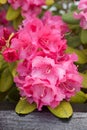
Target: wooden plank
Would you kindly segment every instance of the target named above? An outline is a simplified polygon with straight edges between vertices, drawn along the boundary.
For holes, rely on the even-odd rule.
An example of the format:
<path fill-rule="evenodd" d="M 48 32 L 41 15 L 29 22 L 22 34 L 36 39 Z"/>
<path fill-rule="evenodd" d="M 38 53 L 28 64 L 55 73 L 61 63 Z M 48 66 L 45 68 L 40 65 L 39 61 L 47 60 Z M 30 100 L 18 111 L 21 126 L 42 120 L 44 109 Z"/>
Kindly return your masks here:
<path fill-rule="evenodd" d="M 61 119 L 57 118 L 51 114 L 48 110 L 44 108 L 42 112 L 35 111 L 30 114 L 24 116 L 20 116 L 15 113 L 13 109 L 14 107 L 14 106 L 13 104 L 11 108 L 11 104 L 7 105 L 6 104 L 2 104 L 2 106 L 0 103 L 0 130 L 87 130 L 87 114 L 86 109 L 87 111 L 87 107 L 84 107 L 84 106 L 83 104 L 82 111 L 83 109 L 84 108 L 86 108 L 85 110 L 85 114 L 84 112 L 74 112 L 73 116 L 71 117 L 73 118 L 67 119 Z M 3 107 L 4 105 L 5 109 L 3 111 Z M 77 106 L 74 106 L 75 110 L 76 109 L 75 107 Z M 10 109 L 9 111 L 9 107 L 10 105 Z"/>
<path fill-rule="evenodd" d="M 55 117 L 49 112 L 47 111 L 48 112 L 43 111 L 45 112 L 34 112 L 30 114 L 25 116 L 21 116 L 17 115 L 14 111 L 0 111 L 0 130 L 87 130 L 87 113 L 74 113 L 73 117 L 70 119 L 62 120 Z"/>

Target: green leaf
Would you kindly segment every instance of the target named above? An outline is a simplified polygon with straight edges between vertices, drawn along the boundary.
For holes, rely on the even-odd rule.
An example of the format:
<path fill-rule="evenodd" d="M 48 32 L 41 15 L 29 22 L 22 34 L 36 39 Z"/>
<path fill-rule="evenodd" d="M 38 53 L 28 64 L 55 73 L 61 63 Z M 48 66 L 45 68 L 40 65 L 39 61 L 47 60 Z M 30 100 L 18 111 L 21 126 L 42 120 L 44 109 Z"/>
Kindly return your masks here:
<path fill-rule="evenodd" d="M 16 19 L 20 14 L 20 9 L 15 10 L 10 6 L 8 9 L 6 16 L 6 19 L 9 21 Z"/>
<path fill-rule="evenodd" d="M 78 47 L 79 46 L 81 42 L 79 36 L 73 36 L 75 37 L 69 36 L 67 38 L 68 45 L 72 47 Z"/>
<path fill-rule="evenodd" d="M 52 113 L 56 116 L 60 118 L 70 118 L 68 117 L 72 116 L 73 112 L 71 104 L 68 102 L 65 101 L 61 102 L 59 106 L 58 106 L 54 109 L 53 109 L 49 107 L 48 108 L 51 112 Z"/>
<path fill-rule="evenodd" d="M 10 72 L 14 78 L 17 74 L 17 69 L 16 71 L 17 66 L 17 62 L 13 62 L 13 63 L 8 64 Z"/>
<path fill-rule="evenodd" d="M 83 49 L 82 51 L 86 56 L 87 54 L 87 49 Z"/>
<path fill-rule="evenodd" d="M 4 92 L 0 92 L 0 101 L 3 101 L 7 95 L 9 93 L 6 92 L 2 93 Z"/>
<path fill-rule="evenodd" d="M 86 96 L 84 92 L 80 91 L 81 92 L 76 93 L 76 95 L 72 97 L 71 98 L 70 102 L 77 103 L 83 103 L 87 100 Z"/>
<path fill-rule="evenodd" d="M 0 0 L 0 4 L 6 4 L 7 2 L 7 0 Z"/>
<path fill-rule="evenodd" d="M 82 84 L 83 88 L 87 89 L 87 73 L 85 74 L 80 73 L 80 74 L 83 78 L 83 80 Z"/>
<path fill-rule="evenodd" d="M 13 25 L 16 30 L 17 30 L 19 26 L 22 22 L 23 18 L 20 16 L 19 16 L 13 21 Z"/>
<path fill-rule="evenodd" d="M 68 24 L 69 29 L 77 31 L 75 30 L 80 29 L 79 24 Z"/>
<path fill-rule="evenodd" d="M 62 18 L 64 22 L 68 23 L 69 24 L 78 24 L 79 22 L 79 20 L 74 19 L 73 13 L 75 12 L 69 12 L 64 14 L 63 14 Z"/>
<path fill-rule="evenodd" d="M 81 41 L 83 44 L 87 44 L 87 30 L 82 30 L 81 33 Z"/>
<path fill-rule="evenodd" d="M 78 59 L 77 63 L 82 64 L 83 64 L 87 63 L 87 58 L 85 54 L 80 50 L 74 49 L 72 47 L 68 47 L 66 51 L 66 53 L 71 53 L 69 54 L 76 53 L 78 57 Z"/>
<path fill-rule="evenodd" d="M 2 55 L 0 55 L 0 72 L 2 72 L 7 66 L 8 68 L 8 65 L 3 59 Z M 0 73 L 0 75 L 1 75 L 1 74 Z"/>
<path fill-rule="evenodd" d="M 54 2 L 54 0 L 46 0 L 46 5 L 49 6 L 53 4 Z"/>
<path fill-rule="evenodd" d="M 21 114 L 26 114 L 30 113 L 36 109 L 36 104 L 32 103 L 34 104 L 29 104 L 29 103 L 25 98 L 21 98 L 18 103 L 15 109 L 16 113 Z"/>
<path fill-rule="evenodd" d="M 13 79 L 11 74 L 8 68 L 6 68 L 2 73 L 0 79 L 0 92 L 5 92 L 11 88 L 13 83 Z"/>
<path fill-rule="evenodd" d="M 19 92 L 16 86 L 11 87 L 13 88 L 8 92 L 8 98 L 10 101 L 15 102 L 19 101 L 20 97 Z"/>
<path fill-rule="evenodd" d="M 77 9 L 77 5 L 76 5 L 73 3 L 70 8 L 70 11 L 76 11 Z"/>

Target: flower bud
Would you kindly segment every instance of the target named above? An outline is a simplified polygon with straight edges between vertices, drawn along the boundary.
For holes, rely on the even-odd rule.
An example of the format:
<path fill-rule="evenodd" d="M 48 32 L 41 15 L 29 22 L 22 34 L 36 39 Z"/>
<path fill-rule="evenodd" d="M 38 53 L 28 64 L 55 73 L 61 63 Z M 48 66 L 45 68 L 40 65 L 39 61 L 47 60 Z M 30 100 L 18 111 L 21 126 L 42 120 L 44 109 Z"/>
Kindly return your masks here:
<path fill-rule="evenodd" d="M 14 61 L 18 60 L 18 55 L 15 49 L 11 48 L 6 48 L 3 53 L 2 56 L 3 54 L 4 59 L 8 62 L 16 62 Z"/>

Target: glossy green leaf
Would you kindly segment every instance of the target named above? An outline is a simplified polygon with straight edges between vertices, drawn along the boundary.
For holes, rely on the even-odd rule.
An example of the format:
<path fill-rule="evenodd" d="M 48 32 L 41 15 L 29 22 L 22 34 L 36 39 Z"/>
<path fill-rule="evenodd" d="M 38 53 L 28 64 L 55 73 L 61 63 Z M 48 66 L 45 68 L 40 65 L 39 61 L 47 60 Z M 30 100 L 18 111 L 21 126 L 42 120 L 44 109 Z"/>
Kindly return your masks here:
<path fill-rule="evenodd" d="M 81 50 L 73 49 L 72 47 L 68 47 L 66 51 L 68 53 L 76 53 L 78 57 L 78 59 L 77 63 L 82 64 L 83 64 L 87 63 L 87 57 Z"/>
<path fill-rule="evenodd" d="M 6 16 L 6 19 L 9 21 L 16 19 L 19 15 L 20 13 L 20 9 L 15 10 L 10 6 L 8 9 Z"/>
<path fill-rule="evenodd" d="M 6 4 L 7 2 L 7 0 L 0 0 L 0 4 Z"/>
<path fill-rule="evenodd" d="M 87 30 L 82 30 L 81 33 L 81 40 L 83 44 L 87 44 Z"/>
<path fill-rule="evenodd" d="M 2 73 L 0 79 L 0 92 L 5 92 L 11 88 L 13 83 L 13 79 L 11 74 L 8 68 L 6 68 Z"/>
<path fill-rule="evenodd" d="M 62 18 L 64 22 L 68 23 L 69 24 L 78 24 L 80 22 L 78 20 L 74 19 L 73 13 L 75 12 L 69 12 L 64 14 L 63 14 Z"/>
<path fill-rule="evenodd" d="M 81 92 L 76 93 L 76 95 L 72 97 L 71 98 L 70 102 L 77 103 L 83 103 L 87 100 L 86 96 L 84 92 L 80 91 Z"/>
<path fill-rule="evenodd" d="M 68 117 L 72 116 L 73 112 L 72 107 L 69 102 L 64 101 L 62 102 L 61 102 L 59 106 L 54 109 L 53 109 L 49 107 L 48 108 L 51 112 L 51 113 L 60 118 L 70 118 Z"/>
<path fill-rule="evenodd" d="M 82 84 L 83 88 L 86 88 L 87 90 L 87 73 L 85 74 L 80 73 L 80 74 L 83 78 L 83 80 Z"/>
<path fill-rule="evenodd" d="M 30 113 L 36 109 L 36 104 L 32 103 L 34 104 L 29 104 L 29 103 L 25 98 L 21 98 L 18 103 L 15 109 L 16 113 L 21 114 L 26 114 Z"/>

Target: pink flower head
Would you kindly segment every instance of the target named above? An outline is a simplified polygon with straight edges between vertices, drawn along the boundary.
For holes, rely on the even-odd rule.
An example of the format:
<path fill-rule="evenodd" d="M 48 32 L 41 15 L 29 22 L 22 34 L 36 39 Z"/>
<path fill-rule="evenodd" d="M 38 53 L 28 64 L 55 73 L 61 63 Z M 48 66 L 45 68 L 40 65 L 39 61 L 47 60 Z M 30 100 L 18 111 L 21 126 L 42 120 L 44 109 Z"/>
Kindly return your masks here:
<path fill-rule="evenodd" d="M 65 97 L 64 96 L 59 88 L 57 88 L 49 83 L 47 80 L 42 80 L 37 78 L 33 78 L 33 79 L 30 77 L 26 77 L 25 82 L 21 90 L 21 94 L 23 94 L 23 96 L 27 96 L 25 95 L 29 96 L 27 98 L 30 103 L 35 102 L 36 102 L 38 108 L 40 111 L 43 105 L 45 106 L 49 106 L 48 105 L 52 107 L 53 108 L 57 106 L 58 104 L 59 106 L 60 101 L 63 101 L 61 100 Z"/>
<path fill-rule="evenodd" d="M 66 41 L 63 37 L 62 39 L 61 32 L 60 34 L 55 31 L 52 31 L 51 26 L 47 25 L 43 25 L 45 24 L 40 20 L 41 19 L 35 18 L 28 21 L 25 21 L 24 23 L 24 27 L 19 30 L 19 32 L 18 32 L 16 37 L 11 40 L 12 41 L 11 46 L 11 48 L 15 48 L 18 52 L 20 60 L 21 58 L 24 59 L 32 59 L 34 56 L 39 55 L 40 52 L 43 53 L 44 56 L 47 55 L 51 56 L 52 58 L 55 54 L 55 61 L 58 57 L 60 58 L 62 54 L 63 56 L 64 51 L 66 48 Z"/>
<path fill-rule="evenodd" d="M 72 62 L 76 60 L 76 56 L 75 55 L 71 55 L 67 56 L 67 61 L 61 61 L 61 63 L 56 64 L 54 60 L 54 59 L 49 58 L 40 56 L 36 56 L 33 60 L 32 59 L 31 66 L 29 64 L 25 64 L 28 65 L 24 68 L 23 69 L 24 64 L 21 64 L 21 65 L 18 69 L 19 76 L 15 77 L 15 80 L 14 80 L 19 88 L 21 96 L 23 96 L 27 98 L 27 99 L 30 103 L 35 102 L 37 105 L 37 107 L 40 111 L 43 105 L 44 106 L 49 106 L 53 108 L 54 108 L 59 105 L 60 102 L 64 99 L 69 100 L 71 96 L 75 95 L 75 93 L 79 91 L 81 86 L 82 79 L 80 75 L 78 74 L 76 66 Z"/>
<path fill-rule="evenodd" d="M 78 92 L 80 89 L 82 81 L 82 78 L 79 74 L 77 68 L 73 63 L 73 62 L 77 61 L 78 58 L 77 58 L 76 54 L 69 55 L 69 54 L 64 57 L 68 57 L 64 59 L 66 59 L 66 60 L 61 62 L 61 66 L 66 70 L 66 74 L 65 79 L 64 81 L 58 84 L 62 90 L 65 94 L 67 100 L 72 96 L 74 96 L 76 92 Z"/>
<path fill-rule="evenodd" d="M 56 22 L 53 23 L 53 18 L 50 23 L 39 19 L 37 18 L 33 18 L 27 21 L 24 21 L 23 25 L 17 33 L 11 40 L 11 50 L 15 50 L 12 52 L 16 52 L 18 55 L 20 62 L 18 63 L 17 70 L 18 74 L 15 78 L 14 80 L 16 84 L 20 91 L 21 96 L 26 97 L 26 98 L 29 102 L 30 103 L 35 102 L 37 105 L 37 109 L 41 110 L 43 106 L 49 106 L 53 108 L 54 108 L 59 105 L 60 102 L 65 99 L 65 100 L 69 100 L 71 96 L 75 95 L 75 93 L 79 91 L 81 87 L 82 78 L 81 77 L 78 72 L 76 67 L 73 62 L 77 61 L 77 56 L 74 54 L 66 54 L 65 51 L 67 47 L 66 45 L 66 41 L 64 38 L 64 31 L 62 36 L 62 30 L 61 26 L 64 24 L 60 22 L 60 26 L 59 24 L 58 26 Z M 61 30 L 57 31 L 58 27 Z M 8 50 L 7 52 L 7 58 L 8 56 Z M 53 27 L 52 29 L 52 25 L 54 25 Z"/>
<path fill-rule="evenodd" d="M 83 29 L 87 29 L 87 0 L 80 0 L 78 7 L 78 9 L 81 11 L 78 13 L 75 12 L 74 14 L 74 17 L 79 20 L 80 20 L 80 25 Z"/>
<path fill-rule="evenodd" d="M 87 12 L 82 11 L 78 14 L 79 13 L 74 13 L 74 17 L 79 20 L 80 20 L 80 27 L 84 28 L 82 29 L 87 29 Z"/>
<path fill-rule="evenodd" d="M 44 15 L 42 19 L 44 23 L 45 24 L 51 27 L 52 30 L 56 31 L 56 33 L 59 33 L 62 37 L 67 31 L 68 33 L 69 29 L 66 23 L 64 23 L 61 17 L 62 16 L 59 16 L 55 15 L 57 16 L 52 16 L 52 13 L 49 11 L 47 11 Z"/>
<path fill-rule="evenodd" d="M 79 10 L 87 10 L 87 0 L 80 0 L 78 7 Z"/>
<path fill-rule="evenodd" d="M 22 16 L 27 17 L 34 16 L 38 15 L 41 11 L 41 6 L 45 4 L 45 0 L 23 0 L 25 1 L 18 0 L 14 1 L 16 0 L 8 0 L 8 2 L 12 5 L 14 9 L 18 9 L 20 6 L 22 13 L 21 11 L 22 15 Z"/>
<path fill-rule="evenodd" d="M 6 48 L 3 52 L 3 54 L 2 54 L 4 58 L 7 62 L 16 62 L 14 61 L 18 60 L 18 56 L 16 50 L 11 48 Z"/>
<path fill-rule="evenodd" d="M 22 2 L 21 0 L 8 0 L 8 4 L 9 3 L 14 7 L 12 8 L 17 9 L 21 6 Z"/>

